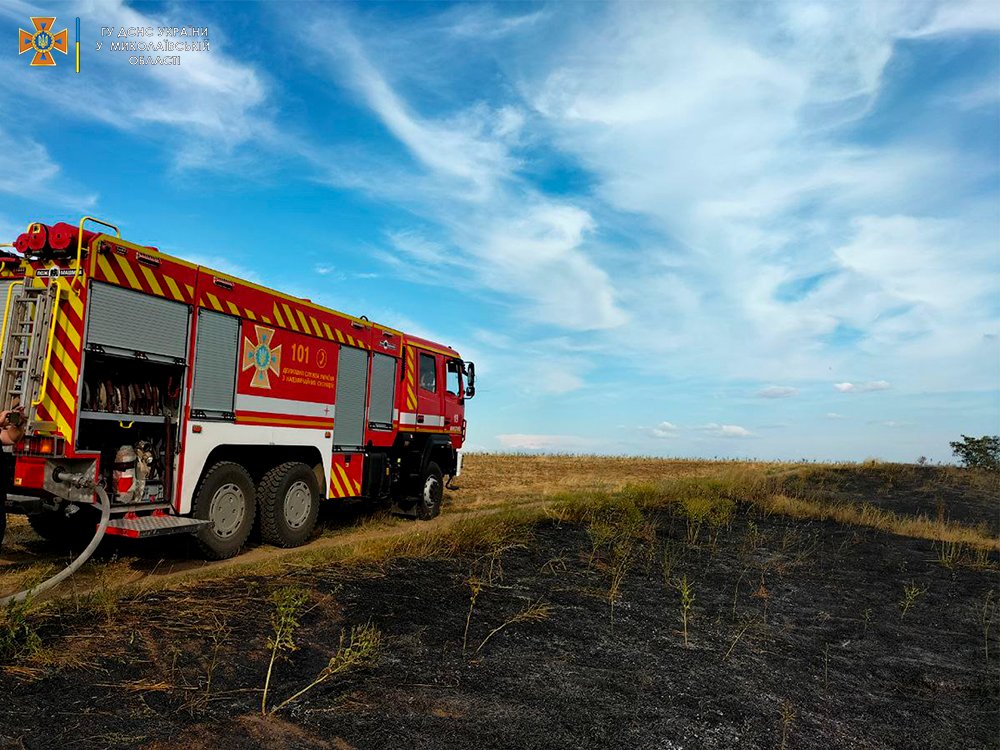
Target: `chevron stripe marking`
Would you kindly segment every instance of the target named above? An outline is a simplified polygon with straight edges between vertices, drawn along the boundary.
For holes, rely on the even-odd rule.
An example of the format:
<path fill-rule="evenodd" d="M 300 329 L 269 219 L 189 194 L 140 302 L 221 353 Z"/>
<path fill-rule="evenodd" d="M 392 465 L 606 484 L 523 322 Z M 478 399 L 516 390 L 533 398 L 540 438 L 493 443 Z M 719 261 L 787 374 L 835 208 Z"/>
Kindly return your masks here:
<path fill-rule="evenodd" d="M 158 296 L 165 297 L 163 290 L 158 281 L 154 273 L 150 269 L 143 265 L 139 265 L 140 270 L 145 278 L 151 290 Z"/>
<path fill-rule="evenodd" d="M 187 302 L 183 294 L 174 279 L 169 276 L 164 276 L 164 280 L 171 295 L 176 301 L 183 302 Z"/>

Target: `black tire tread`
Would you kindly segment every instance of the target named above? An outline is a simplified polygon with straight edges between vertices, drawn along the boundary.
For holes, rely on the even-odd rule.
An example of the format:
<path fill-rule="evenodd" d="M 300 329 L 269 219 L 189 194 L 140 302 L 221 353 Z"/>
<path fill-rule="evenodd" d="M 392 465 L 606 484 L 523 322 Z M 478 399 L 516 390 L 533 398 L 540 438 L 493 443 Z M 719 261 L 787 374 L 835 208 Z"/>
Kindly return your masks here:
<path fill-rule="evenodd" d="M 290 471 L 297 466 L 304 466 L 312 475 L 312 470 L 304 463 L 296 461 L 290 461 L 278 465 L 269 470 L 258 483 L 257 494 L 259 525 L 262 541 L 280 547 L 299 546 L 290 544 L 282 535 L 278 522 L 278 490 L 280 485 Z M 317 508 L 313 512 L 313 516 L 318 515 L 318 506 L 322 498 L 317 496 L 316 500 Z M 315 520 L 310 527 L 306 539 L 311 534 L 315 524 Z"/>
<path fill-rule="evenodd" d="M 434 462 L 429 462 L 425 470 L 421 476 L 418 499 L 416 506 L 417 520 L 431 520 L 439 515 L 443 501 L 444 480 L 442 471 L 438 465 Z M 436 474 L 441 494 L 441 498 L 433 509 L 429 510 L 424 504 L 423 495 L 425 485 L 427 480 L 432 474 Z"/>
<path fill-rule="evenodd" d="M 198 513 L 199 509 L 198 503 L 201 498 L 202 488 L 221 472 L 236 469 L 244 474 L 252 490 L 255 486 L 247 470 L 240 464 L 228 461 L 223 461 L 215 464 L 203 475 L 197 486 L 192 514 L 195 518 L 199 518 Z M 195 534 L 198 545 L 204 555 L 210 559 L 217 560 L 228 559 L 235 556 L 241 552 L 252 530 L 253 523 L 250 523 L 238 544 L 232 551 L 220 551 L 203 540 L 200 534 Z M 250 517 L 254 518 L 254 497 L 249 498 L 251 507 L 248 509 Z"/>

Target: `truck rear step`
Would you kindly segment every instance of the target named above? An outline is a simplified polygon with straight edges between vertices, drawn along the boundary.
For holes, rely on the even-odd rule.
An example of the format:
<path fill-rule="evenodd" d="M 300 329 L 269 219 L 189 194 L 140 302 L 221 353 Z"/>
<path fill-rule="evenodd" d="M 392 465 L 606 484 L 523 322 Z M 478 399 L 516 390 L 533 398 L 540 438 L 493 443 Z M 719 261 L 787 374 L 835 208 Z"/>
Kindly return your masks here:
<path fill-rule="evenodd" d="M 118 518 L 110 520 L 106 533 L 110 535 L 117 535 L 132 538 L 144 538 L 181 533 L 191 533 L 196 531 L 204 525 L 211 523 L 211 521 L 177 516 L 160 515 L 131 518 Z"/>

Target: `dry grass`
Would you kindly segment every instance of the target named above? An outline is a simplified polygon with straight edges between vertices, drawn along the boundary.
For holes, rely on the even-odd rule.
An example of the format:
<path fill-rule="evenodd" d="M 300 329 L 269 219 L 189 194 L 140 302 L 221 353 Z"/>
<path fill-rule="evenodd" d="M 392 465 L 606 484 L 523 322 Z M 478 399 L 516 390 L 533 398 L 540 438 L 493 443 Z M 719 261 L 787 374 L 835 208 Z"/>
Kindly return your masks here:
<path fill-rule="evenodd" d="M 728 524 L 735 502 L 750 504 L 765 512 L 806 519 L 824 519 L 957 546 L 965 559 L 988 561 L 989 554 L 1000 550 L 1000 542 L 988 529 L 919 516 L 901 516 L 869 505 L 835 504 L 816 499 L 816 492 L 807 492 L 804 476 L 815 481 L 851 465 L 723 462 L 582 456 L 536 456 L 474 454 L 467 456 L 458 491 L 450 493 L 444 516 L 431 523 L 414 524 L 382 513 L 367 517 L 353 526 L 327 531 L 307 547 L 285 551 L 262 546 L 227 562 L 190 566 L 180 571 L 159 570 L 151 574 L 135 570 L 125 561 L 90 564 L 61 593 L 72 592 L 78 608 L 95 610 L 109 620 L 116 616 L 114 601 L 166 588 L 180 588 L 210 579 L 294 573 L 329 564 L 349 565 L 410 557 L 451 557 L 466 551 L 489 550 L 514 541 L 527 539 L 533 526 L 546 519 L 591 524 L 603 509 L 627 502 L 641 509 L 675 506 L 689 522 L 690 541 L 699 544 L 709 530 Z M 12 557 L 22 561 L 0 568 L 0 593 L 16 590 L 25 580 L 34 580 L 54 562 L 50 557 L 31 564 L 22 551 L 36 546 L 22 537 L 31 533 L 25 522 L 12 518 L 17 545 Z M 889 483 L 909 475 L 916 467 L 869 464 L 851 467 L 857 472 L 879 470 Z M 955 470 L 942 473 L 956 482 L 996 482 L 993 478 Z"/>

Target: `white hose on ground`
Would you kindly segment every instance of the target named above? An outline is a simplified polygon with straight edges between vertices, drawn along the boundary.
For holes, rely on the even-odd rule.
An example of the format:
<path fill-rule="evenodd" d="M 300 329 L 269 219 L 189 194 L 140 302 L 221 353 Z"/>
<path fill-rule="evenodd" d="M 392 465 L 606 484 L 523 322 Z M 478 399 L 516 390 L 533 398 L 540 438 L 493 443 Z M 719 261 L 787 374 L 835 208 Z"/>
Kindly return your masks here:
<path fill-rule="evenodd" d="M 26 590 L 0 598 L 0 607 L 23 601 L 29 597 L 34 596 L 57 585 L 77 571 L 94 553 L 105 534 L 110 518 L 110 502 L 104 489 L 98 486 L 95 490 L 100 502 L 101 517 L 94 537 L 88 545 L 73 562 L 57 574 L 38 584 Z"/>

